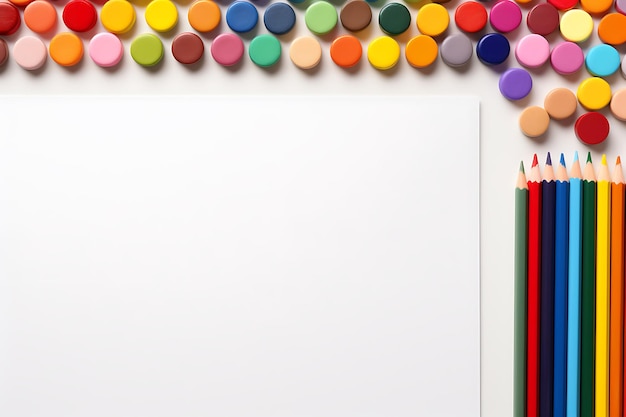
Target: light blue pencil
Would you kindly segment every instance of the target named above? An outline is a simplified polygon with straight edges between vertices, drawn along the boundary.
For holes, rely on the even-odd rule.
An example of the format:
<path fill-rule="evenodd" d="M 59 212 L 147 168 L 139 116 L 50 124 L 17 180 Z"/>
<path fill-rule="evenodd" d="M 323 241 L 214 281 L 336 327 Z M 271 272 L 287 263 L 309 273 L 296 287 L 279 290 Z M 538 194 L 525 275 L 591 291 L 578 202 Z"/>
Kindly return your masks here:
<path fill-rule="evenodd" d="M 579 403 L 580 391 L 580 328 L 581 324 L 580 307 L 581 301 L 580 297 L 581 289 L 581 261 L 582 247 L 581 243 L 582 235 L 581 231 L 582 225 L 582 175 L 577 151 L 570 172 L 570 187 L 569 199 L 570 203 L 569 224 L 569 248 L 568 271 L 568 315 L 567 326 L 568 330 L 567 337 L 567 370 L 566 417 L 579 417 L 580 413 Z"/>

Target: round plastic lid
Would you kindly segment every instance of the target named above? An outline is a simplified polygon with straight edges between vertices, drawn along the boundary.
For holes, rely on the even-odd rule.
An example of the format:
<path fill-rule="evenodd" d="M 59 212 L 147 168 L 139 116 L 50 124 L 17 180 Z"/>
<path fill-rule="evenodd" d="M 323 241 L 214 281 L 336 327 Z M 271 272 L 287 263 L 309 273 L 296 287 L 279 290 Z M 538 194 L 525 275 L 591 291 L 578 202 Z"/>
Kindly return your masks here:
<path fill-rule="evenodd" d="M 613 4 L 613 0 L 580 0 L 580 4 L 583 10 L 587 11 L 588 13 L 595 14 L 601 14 L 609 10 Z"/>
<path fill-rule="evenodd" d="M 619 13 L 609 13 L 600 20 L 597 31 L 598 32 L 598 36 L 602 42 L 612 45 L 620 45 L 626 42 L 626 15 Z"/>
<path fill-rule="evenodd" d="M 498 65 L 504 62 L 508 58 L 510 51 L 510 45 L 508 39 L 503 35 L 499 33 L 491 33 L 483 36 L 478 42 L 476 46 L 476 53 L 481 62 L 487 65 Z"/>
<path fill-rule="evenodd" d="M 455 22 L 458 28 L 463 31 L 469 33 L 475 33 L 481 31 L 486 25 L 488 19 L 488 15 L 486 9 L 482 4 L 475 1 L 468 1 L 460 4 L 455 11 Z"/>
<path fill-rule="evenodd" d="M 411 19 L 410 13 L 407 7 L 399 3 L 391 2 L 393 3 L 388 3 L 379 11 L 379 25 L 382 31 L 390 35 L 398 35 L 403 33 L 410 27 Z"/>
<path fill-rule="evenodd" d="M 559 120 L 565 119 L 573 115 L 576 111 L 578 104 L 575 94 L 570 90 L 566 88 L 556 88 L 547 93 L 544 102 L 544 107 L 552 119 Z"/>
<path fill-rule="evenodd" d="M 589 112 L 582 115 L 576 120 L 574 128 L 576 135 L 580 141 L 588 145 L 595 145 L 603 142 L 608 137 L 610 130 L 610 125 L 608 119 L 600 113 L 596 112 Z"/>
<path fill-rule="evenodd" d="M 565 12 L 562 16 L 560 22 L 560 30 L 564 39 L 573 42 L 583 42 L 587 40 L 593 32 L 594 24 L 592 17 L 586 11 L 579 9 L 573 9 Z"/>
<path fill-rule="evenodd" d="M 178 11 L 175 3 L 169 0 L 152 0 L 145 9 L 145 19 L 147 24 L 154 30 L 158 32 L 167 32 L 173 29 L 176 25 L 178 21 Z"/>
<path fill-rule="evenodd" d="M 40 68 L 45 64 L 47 57 L 47 50 L 45 44 L 39 38 L 28 35 L 17 40 L 14 44 L 12 54 L 14 59 L 18 65 L 27 70 L 36 70 Z"/>
<path fill-rule="evenodd" d="M 513 101 L 523 99 L 531 92 L 533 83 L 532 82 L 532 78 L 529 72 L 521 68 L 511 68 L 504 72 L 499 79 L 499 88 L 502 95 L 506 98 Z"/>
<path fill-rule="evenodd" d="M 547 112 L 544 108 L 537 106 L 531 106 L 524 109 L 520 115 L 519 120 L 519 125 L 522 132 L 528 137 L 535 138 L 545 134 L 549 127 L 550 123 L 550 118 Z"/>
<path fill-rule="evenodd" d="M 264 13 L 264 25 L 269 32 L 279 35 L 287 33 L 293 28 L 296 22 L 296 16 L 292 7 L 285 3 L 274 3 L 267 7 Z"/>
<path fill-rule="evenodd" d="M 124 48 L 121 40 L 116 35 L 106 32 L 104 33 L 98 33 L 90 40 L 88 49 L 90 58 L 98 65 L 102 67 L 112 67 L 118 64 L 122 60 Z"/>
<path fill-rule="evenodd" d="M 567 41 L 559 44 L 553 48 L 550 59 L 551 59 L 551 65 L 556 72 L 563 75 L 569 75 L 578 71 L 584 65 L 584 54 L 580 46 L 572 42 Z"/>
<path fill-rule="evenodd" d="M 422 34 L 434 37 L 440 35 L 446 31 L 449 25 L 450 19 L 448 11 L 445 7 L 437 3 L 430 3 L 421 7 L 417 15 L 416 21 L 418 29 Z"/>
<path fill-rule="evenodd" d="M 336 27 L 338 20 L 338 15 L 334 6 L 330 3 L 326 1 L 318 1 L 313 3 L 306 9 L 305 16 L 305 23 L 308 29 L 313 33 L 317 35 L 323 35 L 330 32 Z"/>
<path fill-rule="evenodd" d="M 320 43 L 316 38 L 309 36 L 303 36 L 295 39 L 291 44 L 289 54 L 291 60 L 296 67 L 307 70 L 316 67 L 320 62 L 322 55 L 322 51 Z"/>
<path fill-rule="evenodd" d="M 93 4 L 86 0 L 70 0 L 65 6 L 63 10 L 62 17 L 65 24 L 70 30 L 77 32 L 85 32 L 91 30 L 96 25 L 98 17 L 97 11 Z"/>
<path fill-rule="evenodd" d="M 130 50 L 131 56 L 135 62 L 142 66 L 149 67 L 157 65 L 162 59 L 164 55 L 164 48 L 161 39 L 154 34 L 146 33 L 136 37 L 131 43 Z"/>
<path fill-rule="evenodd" d="M 76 34 L 68 32 L 63 32 L 54 36 L 49 43 L 49 49 L 50 57 L 59 65 L 68 67 L 78 64 L 81 60 L 84 53 L 83 42 Z"/>
<path fill-rule="evenodd" d="M 578 0 L 547 0 L 549 4 L 553 5 L 553 6 L 559 10 L 564 11 L 574 8 L 578 3 Z"/>
<path fill-rule="evenodd" d="M 554 32 L 559 28 L 560 16 L 557 8 L 549 3 L 541 3 L 536 5 L 528 12 L 526 21 L 529 29 L 533 33 L 546 36 Z"/>
<path fill-rule="evenodd" d="M 189 6 L 188 15 L 188 21 L 192 28 L 199 32 L 209 32 L 217 28 L 221 20 L 221 12 L 219 6 L 214 1 L 208 0 L 197 0 Z"/>
<path fill-rule="evenodd" d="M 610 109 L 613 115 L 618 119 L 622 121 L 626 121 L 626 87 L 615 92 L 610 103 Z"/>
<path fill-rule="evenodd" d="M 267 34 L 263 34 L 255 37 L 250 43 L 248 52 L 251 60 L 257 65 L 261 67 L 269 67 L 275 64 L 280 59 L 281 53 L 281 45 L 279 41 L 275 36 Z"/>
<path fill-rule="evenodd" d="M 605 107 L 609 104 L 612 95 L 611 88 L 608 82 L 601 78 L 597 77 L 592 77 L 584 80 L 579 84 L 576 95 L 580 104 L 588 110 L 599 110 Z"/>
<path fill-rule="evenodd" d="M 19 9 L 14 5 L 10 3 L 6 2 L 0 2 L 0 35 L 7 36 L 12 34 L 17 31 L 21 24 L 21 19 Z"/>
<path fill-rule="evenodd" d="M 39 33 L 45 33 L 52 30 L 58 21 L 56 8 L 51 3 L 46 0 L 36 0 L 26 6 L 23 15 L 26 26 L 34 32 Z"/>
<path fill-rule="evenodd" d="M 340 67 L 345 68 L 350 68 L 355 66 L 360 60 L 362 56 L 362 45 L 357 37 L 350 35 L 338 36 L 331 44 L 330 49 L 330 56 L 334 63 Z"/>
<path fill-rule="evenodd" d="M 231 66 L 237 64 L 242 58 L 244 54 L 244 45 L 242 40 L 236 34 L 224 33 L 217 36 L 213 41 L 211 45 L 211 54 L 214 60 L 221 65 L 226 66 Z"/>
<path fill-rule="evenodd" d="M 9 56 L 9 49 L 7 44 L 5 40 L 0 38 L 0 66 L 4 65 L 7 61 Z"/>
<path fill-rule="evenodd" d="M 351 0 L 344 5 L 340 13 L 340 20 L 343 27 L 347 30 L 354 32 L 360 31 L 366 28 L 370 24 L 372 17 L 372 11 L 370 6 L 366 1 L 360 0 Z"/>
<path fill-rule="evenodd" d="M 375 39 L 368 44 L 367 54 L 368 60 L 373 67 L 379 70 L 387 70 L 393 68 L 398 62 L 400 55 L 400 46 L 396 40 L 388 36 L 382 36 Z"/>
<path fill-rule="evenodd" d="M 440 54 L 442 59 L 448 66 L 455 67 L 460 67 L 466 65 L 470 60 L 473 54 L 473 49 L 471 41 L 467 36 L 461 33 L 457 33 L 449 36 L 440 44 Z"/>
<path fill-rule="evenodd" d="M 522 13 L 519 5 L 513 1 L 509 0 L 503 0 L 493 5 L 490 12 L 489 19 L 492 27 L 499 32 L 506 33 L 510 32 L 518 28 L 522 19 Z"/>
<path fill-rule="evenodd" d="M 408 63 L 414 67 L 419 68 L 428 67 L 436 61 L 438 54 L 438 46 L 436 42 L 432 37 L 425 35 L 419 35 L 409 40 L 405 48 L 405 55 Z"/>
<path fill-rule="evenodd" d="M 172 42 L 171 47 L 172 54 L 177 61 L 183 64 L 193 64 L 199 61 L 202 57 L 204 53 L 204 44 L 201 38 L 193 32 L 182 32 L 175 37 Z"/>
<path fill-rule="evenodd" d="M 515 50 L 515 55 L 518 62 L 522 65 L 528 68 L 538 68 L 547 62 L 550 57 L 550 45 L 546 38 L 541 35 L 535 34 L 530 34 L 525 36 L 517 42 Z"/>
<path fill-rule="evenodd" d="M 133 4 L 126 0 L 108 0 L 102 7 L 100 13 L 100 19 L 104 28 L 111 33 L 120 34 L 128 32 L 134 25 L 136 21 L 136 14 Z"/>
<path fill-rule="evenodd" d="M 620 67 L 620 56 L 618 51 L 613 46 L 605 44 L 601 44 L 593 47 L 589 50 L 585 59 L 585 63 L 588 71 L 593 75 L 603 77 L 609 76 L 615 73 Z"/>

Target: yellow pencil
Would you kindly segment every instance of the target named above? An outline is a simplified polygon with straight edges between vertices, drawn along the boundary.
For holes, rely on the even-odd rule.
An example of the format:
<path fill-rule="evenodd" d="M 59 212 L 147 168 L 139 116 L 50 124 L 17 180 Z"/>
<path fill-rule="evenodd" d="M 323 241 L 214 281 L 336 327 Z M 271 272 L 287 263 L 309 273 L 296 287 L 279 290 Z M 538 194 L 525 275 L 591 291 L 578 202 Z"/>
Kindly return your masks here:
<path fill-rule="evenodd" d="M 610 232 L 611 178 L 607 164 L 606 155 L 603 155 L 597 181 L 597 241 L 596 264 L 596 358 L 595 409 L 595 417 L 608 417 L 609 409 L 609 323 L 610 254 Z"/>

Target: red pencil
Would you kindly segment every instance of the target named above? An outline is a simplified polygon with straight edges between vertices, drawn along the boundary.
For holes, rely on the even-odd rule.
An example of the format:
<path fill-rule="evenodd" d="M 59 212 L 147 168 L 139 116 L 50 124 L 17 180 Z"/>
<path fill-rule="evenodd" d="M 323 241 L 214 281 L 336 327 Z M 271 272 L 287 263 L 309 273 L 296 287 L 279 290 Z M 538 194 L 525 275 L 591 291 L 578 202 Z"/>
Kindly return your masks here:
<path fill-rule="evenodd" d="M 536 153 L 533 160 L 528 182 L 528 273 L 528 307 L 527 311 L 528 317 L 527 381 L 527 417 L 538 417 L 539 378 L 539 362 L 540 300 L 541 250 L 541 227 L 542 195 L 541 190 L 542 180 Z"/>

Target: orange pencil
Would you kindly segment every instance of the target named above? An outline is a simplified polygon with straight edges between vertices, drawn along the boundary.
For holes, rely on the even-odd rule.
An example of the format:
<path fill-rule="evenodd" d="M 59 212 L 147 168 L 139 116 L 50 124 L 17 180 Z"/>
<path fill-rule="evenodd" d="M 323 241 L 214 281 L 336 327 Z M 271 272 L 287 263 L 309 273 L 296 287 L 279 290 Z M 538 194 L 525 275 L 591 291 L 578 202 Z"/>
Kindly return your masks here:
<path fill-rule="evenodd" d="M 609 417 L 622 417 L 623 397 L 623 337 L 624 273 L 624 222 L 625 184 L 620 157 L 618 156 L 612 177 L 611 190 L 611 215 L 610 296 L 610 315 L 609 392 Z"/>

